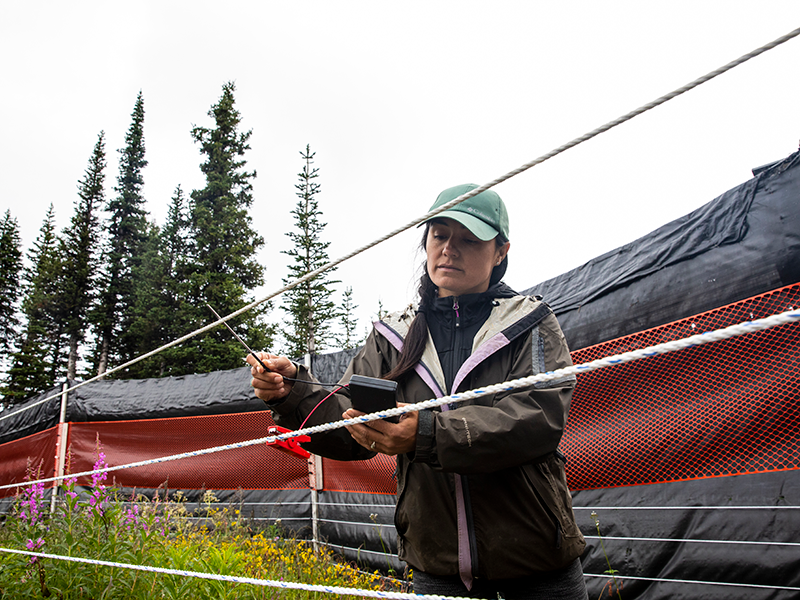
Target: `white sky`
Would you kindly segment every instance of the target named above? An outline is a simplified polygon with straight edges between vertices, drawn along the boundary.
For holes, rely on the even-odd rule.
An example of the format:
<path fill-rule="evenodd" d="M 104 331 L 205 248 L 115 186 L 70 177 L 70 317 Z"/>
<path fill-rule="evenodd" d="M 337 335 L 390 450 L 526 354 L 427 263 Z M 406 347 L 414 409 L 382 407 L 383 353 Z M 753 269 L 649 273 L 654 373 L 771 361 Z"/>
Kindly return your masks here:
<path fill-rule="evenodd" d="M 138 90 L 144 91 L 147 159 L 145 194 L 152 217 L 163 225 L 170 196 L 179 183 L 187 193 L 203 185 L 199 152 L 190 135 L 191 125 L 213 126 L 207 110 L 219 99 L 223 82 L 234 81 L 244 129 L 253 129 L 247 167 L 255 169 L 253 221 L 269 243 L 259 257 L 267 267 L 267 283 L 259 298 L 281 287 L 295 191 L 301 151 L 308 142 L 315 152 L 331 258 L 336 258 L 425 213 L 441 189 L 464 182 L 484 183 L 799 26 L 800 5 L 797 1 L 499 2 L 446 1 L 146 2 L 5 2 L 0 17 L 2 144 L 0 148 L 0 206 L 19 220 L 25 251 L 32 245 L 49 203 L 54 203 L 59 231 L 69 222 L 81 178 L 100 129 L 107 133 L 107 195 L 116 183 L 118 159 Z M 800 139 L 800 39 L 794 39 L 681 97 L 497 187 L 511 214 L 510 286 L 523 289 L 575 267 L 691 211 L 751 177 L 750 169 L 792 154 Z M 397 309 L 413 298 L 420 257 L 414 254 L 420 231 L 401 235 L 340 267 L 335 277 L 352 286 L 364 329 L 382 299 L 384 308 Z"/>

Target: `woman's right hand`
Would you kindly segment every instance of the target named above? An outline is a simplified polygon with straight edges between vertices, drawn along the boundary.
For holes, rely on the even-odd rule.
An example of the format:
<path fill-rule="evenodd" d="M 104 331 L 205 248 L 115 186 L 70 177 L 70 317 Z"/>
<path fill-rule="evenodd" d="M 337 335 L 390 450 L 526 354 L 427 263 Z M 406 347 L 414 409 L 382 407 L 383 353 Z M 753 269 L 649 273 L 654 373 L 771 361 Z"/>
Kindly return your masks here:
<path fill-rule="evenodd" d="M 251 366 L 252 379 L 251 384 L 255 391 L 255 396 L 266 402 L 276 401 L 286 397 L 290 393 L 292 386 L 291 382 L 285 382 L 282 377 L 295 378 L 297 374 L 297 367 L 286 357 L 260 352 L 258 355 L 260 359 L 271 371 L 266 371 L 255 359 L 252 355 L 248 355 L 246 359 Z"/>

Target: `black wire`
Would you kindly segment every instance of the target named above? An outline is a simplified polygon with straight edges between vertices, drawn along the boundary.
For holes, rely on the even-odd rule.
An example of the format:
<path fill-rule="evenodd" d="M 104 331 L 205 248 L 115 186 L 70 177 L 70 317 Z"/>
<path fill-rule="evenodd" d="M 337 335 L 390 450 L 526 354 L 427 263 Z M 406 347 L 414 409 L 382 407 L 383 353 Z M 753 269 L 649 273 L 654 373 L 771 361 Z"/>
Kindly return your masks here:
<path fill-rule="evenodd" d="M 282 376 L 283 380 L 286 382 L 301 382 L 312 385 L 318 385 L 322 387 L 329 388 L 339 387 L 341 389 L 349 387 L 349 384 L 329 383 L 324 383 L 311 380 L 304 380 Z"/>

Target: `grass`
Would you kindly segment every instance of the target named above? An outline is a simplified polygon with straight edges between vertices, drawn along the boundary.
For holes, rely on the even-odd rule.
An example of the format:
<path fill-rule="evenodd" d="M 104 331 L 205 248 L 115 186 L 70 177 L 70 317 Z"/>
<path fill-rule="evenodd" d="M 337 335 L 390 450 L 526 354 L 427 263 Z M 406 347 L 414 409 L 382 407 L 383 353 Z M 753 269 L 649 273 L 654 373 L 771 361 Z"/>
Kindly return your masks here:
<path fill-rule="evenodd" d="M 600 529 L 600 523 L 596 512 L 592 511 L 590 515 L 596 527 L 601 546 L 602 551 L 607 563 L 608 568 L 604 573 L 611 576 L 607 583 L 603 587 L 597 600 L 599 600 L 607 590 L 609 598 L 613 596 L 615 591 L 619 600 L 621 600 L 621 593 L 623 586 L 622 582 L 616 578 L 618 571 L 612 568 L 609 557 L 606 551 L 603 538 Z"/>
<path fill-rule="evenodd" d="M 205 492 L 200 526 L 179 494 L 170 498 L 120 497 L 120 491 L 113 486 L 106 486 L 106 473 L 94 475 L 88 493 L 75 492 L 75 479 L 66 479 L 61 486 L 55 513 L 44 506 L 44 484 L 28 485 L 17 497 L 14 507 L 0 529 L 0 546 L 7 548 L 149 566 L 270 580 L 391 591 L 407 591 L 407 586 L 377 573 L 365 573 L 344 562 L 328 550 L 314 550 L 310 542 L 285 537 L 279 527 L 258 531 L 249 526 L 234 507 L 220 507 L 211 491 Z M 44 598 L 101 600 L 210 598 L 231 599 L 305 599 L 329 597 L 320 593 L 168 575 L 0 552 L 0 599 Z M 98 444 L 96 470 L 106 466 L 105 457 Z M 38 470 L 29 469 L 29 480 L 38 479 Z"/>

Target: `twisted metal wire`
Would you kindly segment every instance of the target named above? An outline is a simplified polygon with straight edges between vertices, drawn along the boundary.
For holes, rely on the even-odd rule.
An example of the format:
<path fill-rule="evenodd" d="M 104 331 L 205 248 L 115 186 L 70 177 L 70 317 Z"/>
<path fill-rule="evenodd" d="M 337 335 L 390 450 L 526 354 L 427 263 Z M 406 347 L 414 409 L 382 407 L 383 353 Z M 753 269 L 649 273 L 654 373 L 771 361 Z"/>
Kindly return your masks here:
<path fill-rule="evenodd" d="M 562 369 L 399 408 L 250 441 L 76 474 L 28 482 L 24 485 L 47 482 L 163 462 L 262 443 L 267 443 L 334 429 L 356 423 L 361 423 L 434 407 L 451 402 L 459 402 L 482 395 L 520 388 L 547 381 L 721 340 L 800 320 L 800 312 L 789 311 L 763 319 L 743 323 L 726 328 L 609 357 Z M 416 225 L 553 157 L 676 97 L 799 35 L 799 28 L 673 91 L 571 141 L 459 197 L 368 244 L 307 274 L 263 298 L 253 302 L 214 322 L 104 373 L 108 375 L 132 365 L 215 327 L 273 298 Z M 446 596 L 408 594 L 247 578 L 111 562 L 1 548 L 2 552 L 160 573 L 291 589 L 301 589 L 326 593 L 384 598 L 407 599 L 421 598 L 448 600 Z M 794 587 L 632 577 L 617 577 L 621 579 L 640 579 L 650 581 L 703 584 L 800 591 Z M 69 388 L 58 394 L 43 399 L 22 410 L 27 410 L 103 377 L 97 376 Z M 23 411 L 16 411 L 11 414 L 0 416 L 1 420 Z M 610 577 L 605 575 L 586 574 L 590 577 Z M 0 488 L 19 487 L 17 483 Z"/>
<path fill-rule="evenodd" d="M 413 228 L 438 214 L 515 176 L 611 129 L 678 96 L 683 94 L 763 53 L 776 47 L 800 35 L 800 27 L 678 88 L 556 148 L 545 154 L 512 170 L 505 174 L 468 192 L 371 242 L 360 247 L 316 269 L 280 288 L 276 291 L 260 299 L 250 303 L 222 318 L 116 367 L 109 369 L 104 373 L 77 384 L 57 394 L 52 395 L 13 413 L 0 416 L 0 421 L 39 405 L 108 375 L 131 366 L 222 324 L 317 276 L 405 231 Z"/>
<path fill-rule="evenodd" d="M 800 308 L 756 320 L 744 322 L 720 329 L 627 352 L 598 359 L 585 363 L 479 388 L 417 403 L 334 422 L 330 422 L 280 434 L 168 456 L 78 473 L 0 486 L 0 490 L 87 476 L 95 474 L 145 466 L 205 455 L 222 451 L 287 440 L 295 437 L 328 431 L 352 425 L 437 407 L 447 403 L 460 402 L 482 396 L 532 386 L 537 383 L 556 380 L 568 376 L 572 376 L 680 350 L 703 345 L 800 321 Z"/>

